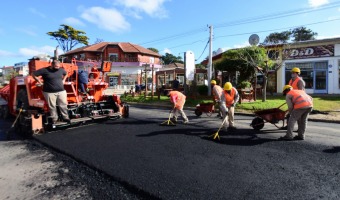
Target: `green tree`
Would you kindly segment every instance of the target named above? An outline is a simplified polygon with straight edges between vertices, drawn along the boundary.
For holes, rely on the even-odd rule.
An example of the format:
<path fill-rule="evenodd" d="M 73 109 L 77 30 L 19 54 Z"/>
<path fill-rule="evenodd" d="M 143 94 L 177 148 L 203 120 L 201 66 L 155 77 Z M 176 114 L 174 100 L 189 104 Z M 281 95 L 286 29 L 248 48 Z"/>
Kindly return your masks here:
<path fill-rule="evenodd" d="M 229 50 L 223 53 L 223 57 L 221 61 L 215 64 L 216 69 L 223 71 L 237 71 L 241 72 L 239 78 L 238 82 L 246 81 L 255 76 L 255 72 L 258 71 L 263 74 L 264 79 L 263 88 L 263 93 L 266 94 L 266 89 L 268 72 L 274 65 L 272 61 L 268 59 L 267 52 L 263 47 L 253 46 L 248 47 Z M 263 95 L 262 101 L 266 101 L 266 95 Z"/>
<path fill-rule="evenodd" d="M 281 32 L 277 32 L 271 33 L 266 37 L 263 43 L 261 43 L 261 45 L 265 45 L 282 44 L 287 43 L 290 41 L 296 42 L 301 41 L 311 40 L 315 40 L 315 36 L 317 36 L 317 33 L 312 31 L 311 29 L 307 29 L 306 27 L 300 27 L 290 30 Z"/>
<path fill-rule="evenodd" d="M 152 47 L 148 47 L 150 48 L 146 48 L 156 53 L 159 53 L 159 50 L 155 48 Z"/>
<path fill-rule="evenodd" d="M 172 54 L 168 53 L 167 53 L 160 58 L 162 59 L 164 64 L 167 65 L 173 63 L 184 63 L 184 61 L 183 61 L 181 56 L 177 56 L 177 57 Z"/>
<path fill-rule="evenodd" d="M 50 32 L 46 33 L 53 38 L 50 39 L 54 39 L 57 40 L 57 41 L 65 53 L 66 52 L 72 50 L 76 45 L 81 44 L 88 45 L 89 38 L 84 34 L 87 34 L 83 31 L 77 30 L 72 27 L 68 25 L 62 24 L 58 31 Z"/>
<path fill-rule="evenodd" d="M 296 28 L 291 31 L 293 39 L 294 42 L 303 41 L 311 40 L 315 40 L 315 38 L 318 34 L 317 33 L 312 31 L 311 29 L 307 29 L 306 27 L 299 27 L 297 28 Z"/>
<path fill-rule="evenodd" d="M 282 43 L 286 43 L 290 40 L 291 32 L 292 31 L 285 31 L 281 32 L 276 32 L 272 33 L 267 36 L 262 44 L 265 45 L 278 44 Z"/>

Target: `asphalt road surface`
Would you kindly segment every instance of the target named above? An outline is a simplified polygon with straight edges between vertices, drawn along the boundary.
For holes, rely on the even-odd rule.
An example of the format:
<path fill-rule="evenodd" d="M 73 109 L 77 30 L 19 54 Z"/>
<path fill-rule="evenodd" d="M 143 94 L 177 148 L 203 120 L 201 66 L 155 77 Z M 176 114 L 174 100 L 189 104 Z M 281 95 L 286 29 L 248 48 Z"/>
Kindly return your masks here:
<path fill-rule="evenodd" d="M 262 131 L 255 131 L 249 125 L 253 117 L 245 116 L 236 116 L 235 123 L 238 129 L 229 133 L 225 128 L 220 131 L 221 140 L 217 141 L 212 140 L 209 136 L 217 131 L 222 120 L 214 116 L 208 117 L 203 114 L 201 118 L 196 117 L 192 111 L 185 111 L 191 123 L 186 125 L 179 122 L 177 126 L 158 126 L 162 122 L 168 119 L 169 114 L 168 110 L 134 106 L 130 108 L 130 118 L 111 121 L 48 133 L 34 137 L 48 146 L 68 155 L 75 159 L 109 175 L 113 180 L 123 184 L 132 191 L 146 194 L 149 199 L 282 199 L 340 199 L 340 124 L 332 124 L 316 122 L 309 122 L 305 141 L 278 141 L 277 138 L 284 135 L 286 131 L 280 130 L 271 124 L 266 124 Z"/>

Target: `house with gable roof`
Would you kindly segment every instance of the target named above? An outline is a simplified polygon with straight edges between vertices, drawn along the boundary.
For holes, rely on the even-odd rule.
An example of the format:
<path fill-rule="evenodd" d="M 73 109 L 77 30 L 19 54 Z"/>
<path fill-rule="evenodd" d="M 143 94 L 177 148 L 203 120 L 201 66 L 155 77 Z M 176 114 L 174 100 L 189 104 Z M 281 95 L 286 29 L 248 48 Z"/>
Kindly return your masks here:
<path fill-rule="evenodd" d="M 150 75 L 154 72 L 159 70 L 162 66 L 160 62 L 161 55 L 148 49 L 138 45 L 127 42 L 101 42 L 99 43 L 82 47 L 69 51 L 61 55 L 64 61 L 69 63 L 73 58 L 78 61 L 79 67 L 83 67 L 84 63 L 89 62 L 97 62 L 99 67 L 103 61 L 110 61 L 112 65 L 110 73 L 107 73 L 107 81 L 110 87 L 127 89 L 135 85 L 135 82 L 142 84 L 145 80 L 145 76 L 149 80 L 148 83 L 151 83 L 151 79 L 155 84 L 155 75 Z"/>

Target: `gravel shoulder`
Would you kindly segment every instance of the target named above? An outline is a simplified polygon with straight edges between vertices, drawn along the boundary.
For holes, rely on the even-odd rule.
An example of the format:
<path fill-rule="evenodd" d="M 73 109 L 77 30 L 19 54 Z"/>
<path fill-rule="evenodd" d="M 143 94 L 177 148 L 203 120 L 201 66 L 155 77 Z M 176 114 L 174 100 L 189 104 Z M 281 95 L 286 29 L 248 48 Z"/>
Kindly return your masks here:
<path fill-rule="evenodd" d="M 0 199 L 56 199 L 60 200 L 65 199 L 144 199 L 142 196 L 132 193 L 121 184 L 113 181 L 106 175 L 92 169 L 79 163 L 68 157 L 48 149 L 33 140 L 17 141 L 0 141 Z"/>

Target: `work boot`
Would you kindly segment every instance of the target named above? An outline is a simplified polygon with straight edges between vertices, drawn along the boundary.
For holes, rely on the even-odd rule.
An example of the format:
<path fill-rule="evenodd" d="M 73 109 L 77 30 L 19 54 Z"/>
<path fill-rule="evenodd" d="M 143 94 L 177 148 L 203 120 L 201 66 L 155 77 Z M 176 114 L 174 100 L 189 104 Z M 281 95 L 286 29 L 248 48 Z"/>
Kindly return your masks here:
<path fill-rule="evenodd" d="M 177 123 L 177 117 L 175 116 L 173 116 L 172 119 L 173 122 Z"/>
<path fill-rule="evenodd" d="M 189 122 L 189 120 L 185 120 L 184 119 L 183 124 L 188 124 Z"/>
<path fill-rule="evenodd" d="M 300 136 L 296 136 L 292 139 L 297 140 L 304 140 L 304 138 Z"/>
<path fill-rule="evenodd" d="M 285 136 L 278 138 L 278 140 L 291 141 L 294 139 L 286 135 Z"/>

